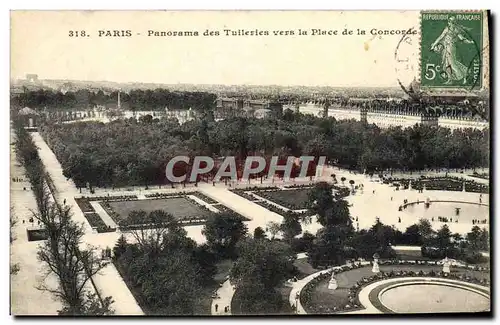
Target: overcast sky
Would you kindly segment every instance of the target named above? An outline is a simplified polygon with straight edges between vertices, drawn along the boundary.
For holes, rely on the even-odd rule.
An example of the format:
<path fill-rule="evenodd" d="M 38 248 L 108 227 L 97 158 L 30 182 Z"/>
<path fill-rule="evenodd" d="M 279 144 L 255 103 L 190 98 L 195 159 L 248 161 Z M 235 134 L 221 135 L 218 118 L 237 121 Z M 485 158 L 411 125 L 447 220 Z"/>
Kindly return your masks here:
<path fill-rule="evenodd" d="M 405 30 L 419 27 L 419 12 L 383 12 L 377 11 L 355 12 L 337 12 L 333 11 L 313 12 L 292 11 L 288 12 L 170 12 L 160 11 L 138 12 L 131 11 L 99 12 L 39 12 L 12 12 L 11 17 L 11 78 L 24 78 L 26 73 L 37 73 L 41 79 L 102 80 L 122 82 L 185 83 L 202 84 L 252 84 L 354 86 L 397 86 L 397 78 L 411 80 L 417 73 L 418 66 L 410 66 L 396 71 L 395 51 L 402 35 L 376 37 L 369 34 L 372 28 Z M 147 37 L 148 31 L 199 31 L 200 37 Z M 268 30 L 271 36 L 225 36 L 223 29 Z M 326 30 L 338 30 L 340 34 L 344 28 L 355 31 L 353 36 L 310 36 L 312 28 Z M 418 62 L 418 35 L 411 44 L 404 44 L 404 57 L 410 57 L 410 63 Z M 131 30 L 132 37 L 98 37 L 98 30 Z M 296 35 L 299 28 L 308 31 L 309 36 L 273 36 L 273 30 L 293 30 Z M 69 37 L 69 31 L 85 31 L 91 37 Z M 207 29 L 221 33 L 219 37 L 205 37 L 200 35 Z M 366 30 L 367 35 L 357 35 L 357 28 Z"/>

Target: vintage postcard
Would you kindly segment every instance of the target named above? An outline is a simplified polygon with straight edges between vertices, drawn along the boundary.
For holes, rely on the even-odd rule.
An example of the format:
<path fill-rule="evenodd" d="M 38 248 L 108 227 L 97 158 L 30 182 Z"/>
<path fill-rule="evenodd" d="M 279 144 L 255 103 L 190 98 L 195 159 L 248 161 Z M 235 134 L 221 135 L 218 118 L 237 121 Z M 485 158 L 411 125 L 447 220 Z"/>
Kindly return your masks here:
<path fill-rule="evenodd" d="M 114 315 L 173 316 L 308 315 L 417 314 L 464 313 L 491 315 L 490 212 L 490 18 L 487 10 L 422 10 L 414 11 L 11 11 L 10 148 L 10 303 L 11 315 Z"/>

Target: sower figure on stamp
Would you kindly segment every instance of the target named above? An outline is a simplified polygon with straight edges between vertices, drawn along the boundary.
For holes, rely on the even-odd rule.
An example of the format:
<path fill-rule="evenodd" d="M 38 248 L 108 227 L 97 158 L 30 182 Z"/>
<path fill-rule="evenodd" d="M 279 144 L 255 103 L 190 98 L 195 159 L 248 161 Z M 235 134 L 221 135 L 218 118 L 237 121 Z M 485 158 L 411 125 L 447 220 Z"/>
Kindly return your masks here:
<path fill-rule="evenodd" d="M 445 84 L 449 84 L 455 81 L 463 80 L 463 84 L 466 84 L 467 80 L 468 68 L 458 59 L 457 50 L 457 43 L 460 41 L 470 44 L 475 43 L 463 34 L 467 34 L 467 28 L 457 24 L 454 17 L 449 17 L 448 24 L 440 35 L 431 46 L 431 51 L 441 51 L 441 65 L 444 73 L 446 73 L 446 80 Z"/>

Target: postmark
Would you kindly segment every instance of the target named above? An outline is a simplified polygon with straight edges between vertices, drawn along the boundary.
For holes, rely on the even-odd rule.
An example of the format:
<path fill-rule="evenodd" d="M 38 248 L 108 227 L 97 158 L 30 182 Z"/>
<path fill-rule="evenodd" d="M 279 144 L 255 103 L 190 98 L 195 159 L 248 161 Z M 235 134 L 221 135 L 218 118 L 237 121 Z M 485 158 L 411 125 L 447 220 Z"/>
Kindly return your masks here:
<path fill-rule="evenodd" d="M 418 53 L 416 50 L 416 45 L 418 45 L 419 39 L 418 40 L 419 35 L 412 32 L 418 29 L 415 27 L 411 27 L 407 31 L 399 41 L 394 52 L 394 63 L 398 83 L 405 93 L 412 97 L 419 89 L 417 80 L 419 63 Z"/>
<path fill-rule="evenodd" d="M 420 61 L 420 74 L 421 88 L 439 88 L 476 90 L 482 88 L 482 77 L 483 69 L 481 57 L 481 53 L 483 38 L 483 12 L 462 12 L 454 11 L 444 12 L 422 11 L 421 16 Z"/>

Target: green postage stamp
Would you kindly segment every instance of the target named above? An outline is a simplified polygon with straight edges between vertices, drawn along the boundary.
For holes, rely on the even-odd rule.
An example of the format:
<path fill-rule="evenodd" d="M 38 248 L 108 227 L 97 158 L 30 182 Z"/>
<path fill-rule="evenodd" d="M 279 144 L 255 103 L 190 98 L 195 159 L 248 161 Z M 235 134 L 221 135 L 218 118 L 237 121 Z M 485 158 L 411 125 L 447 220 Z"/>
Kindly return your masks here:
<path fill-rule="evenodd" d="M 422 11 L 421 16 L 421 37 L 420 60 L 421 87 L 434 88 L 480 89 L 482 85 L 482 58 L 483 26 L 483 12 L 438 12 Z"/>

